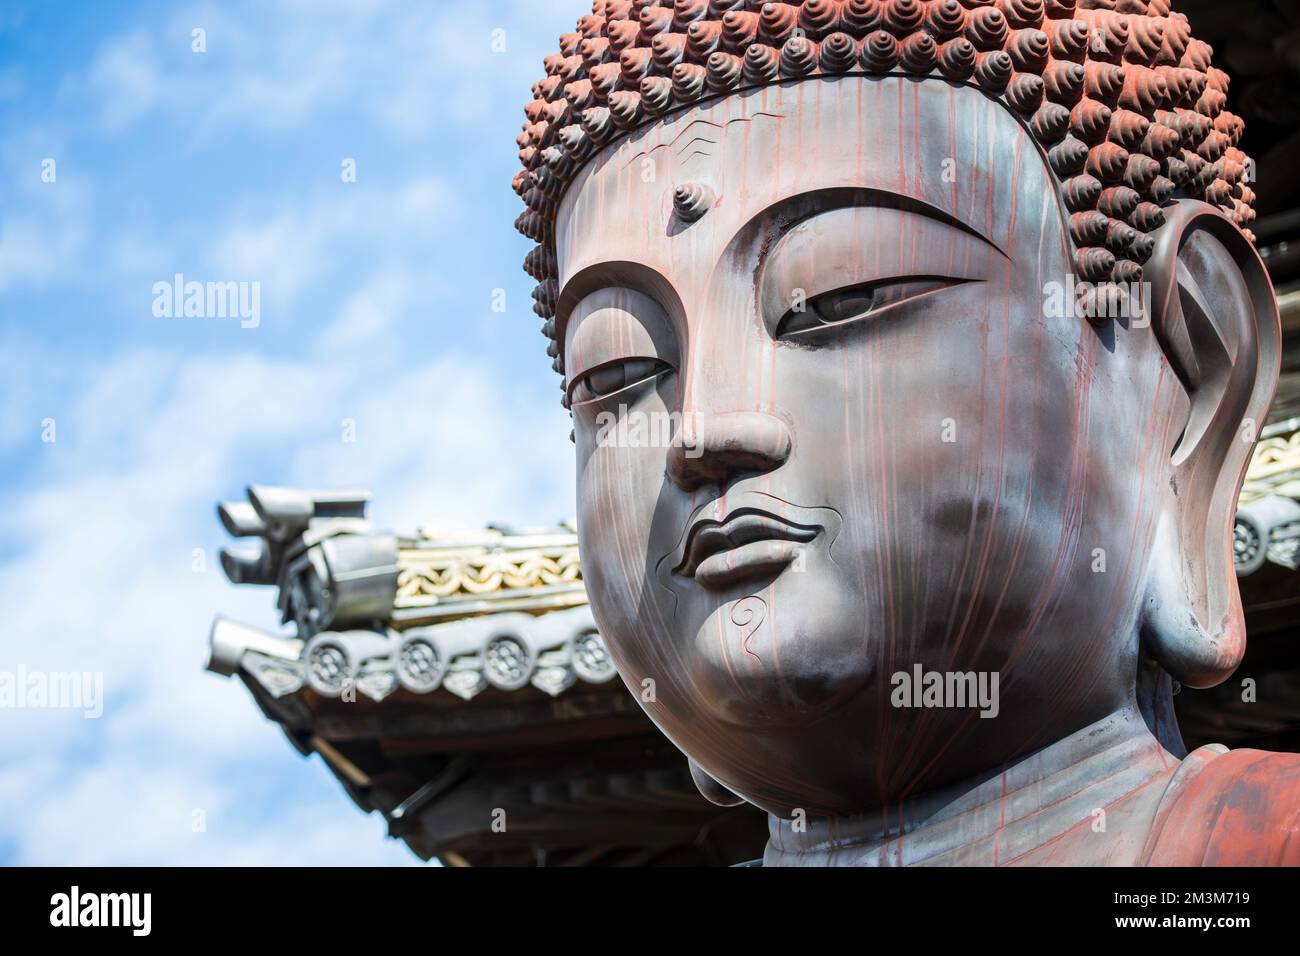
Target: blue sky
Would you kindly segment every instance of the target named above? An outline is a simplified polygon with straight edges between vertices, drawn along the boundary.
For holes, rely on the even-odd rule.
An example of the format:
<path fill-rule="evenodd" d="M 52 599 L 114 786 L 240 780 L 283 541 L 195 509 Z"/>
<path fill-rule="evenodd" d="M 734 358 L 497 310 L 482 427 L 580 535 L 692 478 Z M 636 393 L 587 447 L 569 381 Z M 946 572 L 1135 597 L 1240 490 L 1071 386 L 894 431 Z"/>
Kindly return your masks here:
<path fill-rule="evenodd" d="M 272 591 L 230 587 L 215 562 L 224 538 L 212 512 L 215 501 L 240 497 L 247 482 L 371 487 L 377 523 L 394 530 L 550 523 L 572 514 L 572 445 L 520 263 L 530 244 L 511 228 L 521 206 L 510 188 L 523 103 L 557 37 L 590 7 L 581 0 L 259 0 L 250 3 L 1 2 L 0 25 L 0 481 L 8 511 L 0 530 L 0 670 L 103 672 L 104 716 L 90 721 L 71 711 L 0 709 L 0 864 L 382 864 L 415 860 L 349 801 L 316 757 L 302 760 L 236 684 L 202 672 L 208 624 L 218 611 L 262 627 L 275 627 Z M 155 318 L 153 285 L 179 272 L 190 280 L 260 282 L 260 325 L 244 329 L 236 319 Z M 343 160 L 356 160 L 357 182 L 342 181 Z M 194 29 L 205 30 L 207 53 L 192 51 Z M 492 310 L 496 289 L 505 290 L 505 312 Z M 195 809 L 207 816 L 203 833 L 191 827 Z M 355 423 L 355 442 L 344 442 L 344 420 Z M 54 182 L 41 179 L 53 158 Z"/>

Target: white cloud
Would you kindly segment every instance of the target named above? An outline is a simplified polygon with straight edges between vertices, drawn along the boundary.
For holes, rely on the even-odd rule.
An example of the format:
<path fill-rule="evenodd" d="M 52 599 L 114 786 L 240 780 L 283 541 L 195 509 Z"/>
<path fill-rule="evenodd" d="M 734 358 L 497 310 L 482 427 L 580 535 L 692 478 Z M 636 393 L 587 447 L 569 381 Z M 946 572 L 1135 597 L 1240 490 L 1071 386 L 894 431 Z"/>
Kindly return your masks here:
<path fill-rule="evenodd" d="M 371 486 L 377 523 L 395 530 L 510 522 L 547 524 L 571 515 L 573 451 L 549 375 L 544 403 L 488 356 L 458 352 L 442 336 L 458 319 L 437 315 L 439 259 L 467 188 L 426 174 L 374 176 L 363 159 L 359 184 L 338 184 L 336 158 L 324 185 L 292 167 L 287 185 L 258 196 L 242 193 L 238 174 L 199 216 L 186 206 L 186 176 L 131 194 L 120 185 L 136 169 L 176 171 L 148 150 L 162 138 L 187 145 L 239 133 L 256 160 L 333 113 L 362 114 L 406 138 L 430 134 L 443 119 L 471 125 L 493 90 L 521 103 L 555 37 L 585 10 L 571 0 L 513 0 L 500 12 L 511 53 L 495 58 L 486 52 L 495 14 L 469 1 L 415 8 L 399 3 L 286 0 L 234 7 L 201 5 L 125 25 L 63 86 L 46 119 L 13 132 L 0 183 L 0 294 L 20 290 L 35 295 L 34 313 L 0 331 L 8 368 L 0 410 L 0 454 L 29 454 L 6 483 L 6 521 L 0 529 L 0 604 L 6 611 L 4 667 L 103 672 L 106 710 L 97 722 L 69 712 L 0 710 L 0 841 L 19 863 L 347 863 L 404 860 L 410 854 L 382 838 L 382 822 L 355 809 L 318 761 L 305 766 L 238 684 L 201 672 L 209 621 L 218 611 L 266 628 L 276 625 L 270 590 L 233 588 L 221 577 L 214 550 L 223 542 L 212 505 L 249 482 Z M 302 324 L 301 348 L 286 356 L 259 351 L 275 338 L 238 331 L 208 352 L 145 325 L 150 348 L 117 339 L 100 315 L 147 315 L 149 285 L 168 276 L 180 261 L 189 279 L 262 281 L 263 307 Z M 58 186 L 39 183 L 39 159 L 59 157 Z M 41 417 L 56 417 L 58 442 L 37 442 Z M 337 296 L 324 316 L 303 314 L 306 300 L 320 310 L 324 284 Z M 190 53 L 190 29 L 208 29 L 208 54 Z M 425 318 L 442 320 L 417 342 L 402 339 Z M 208 810 L 207 832 L 191 832 L 191 811 Z M 357 422 L 357 442 L 341 441 L 343 418 Z M 529 334 L 536 323 L 514 319 L 511 334 Z M 194 549 L 204 549 L 206 570 L 193 571 Z M 22 74 L 0 77 L 0 87 L 25 82 Z M 88 302 L 67 294 L 79 282 Z M 282 796 L 273 784 L 299 781 Z"/>
<path fill-rule="evenodd" d="M 6 660 L 32 668 L 104 672 L 106 707 L 100 721 L 56 711 L 0 711 L 0 834 L 17 843 L 21 862 L 307 862 L 367 858 L 378 827 L 353 824 L 354 811 L 340 790 L 318 804 L 264 811 L 299 833 L 291 842 L 270 825 L 256 832 L 190 834 L 189 813 L 196 806 L 232 813 L 241 801 L 241 778 L 226 771 L 231 765 L 298 760 L 239 686 L 200 671 L 207 627 L 214 612 L 230 613 L 259 626 L 274 626 L 271 591 L 232 588 L 223 582 L 210 547 L 219 540 L 212 504 L 243 480 L 288 481 L 313 485 L 370 483 L 390 524 L 412 529 L 424 521 L 464 526 L 467 516 L 546 522 L 566 515 L 571 465 L 562 411 L 536 408 L 480 361 L 450 356 L 388 375 L 319 354 L 308 359 L 273 362 L 249 354 L 222 360 L 147 350 L 81 369 L 84 381 L 31 488 L 10 502 L 10 534 L 19 551 L 0 565 L 0 604 L 6 608 Z M 240 473 L 253 449 L 261 461 L 281 459 L 283 469 L 269 474 Z M 351 412 L 359 423 L 356 445 L 341 441 L 338 416 Z M 355 329 L 357 301 L 345 305 L 336 329 Z M 371 289 L 400 296 L 400 282 L 381 277 Z M 194 548 L 206 548 L 206 572 L 192 571 Z"/>
<path fill-rule="evenodd" d="M 389 334 L 396 318 L 413 308 L 416 283 L 411 276 L 399 270 L 389 270 L 375 277 L 345 301 L 338 319 L 322 331 L 316 345 L 325 354 L 338 354 L 354 349 L 373 348 L 376 344 L 389 347 L 388 353 L 401 346 Z"/>
<path fill-rule="evenodd" d="M 57 178 L 54 183 L 41 183 L 40 178 L 42 155 L 29 154 L 24 172 L 21 188 L 15 190 L 9 204 L 8 214 L 0 220 L 0 294 L 24 288 L 39 288 L 73 276 L 90 237 L 90 188 L 85 179 L 70 175 L 66 164 L 55 166 Z"/>
<path fill-rule="evenodd" d="M 570 29 L 587 9 L 572 0 L 511 0 L 491 6 L 472 0 L 416 6 L 391 0 L 372 0 L 366 3 L 272 3 L 231 8 L 199 3 L 147 29 L 141 28 L 105 44 L 88 71 L 84 91 L 100 99 L 100 122 L 114 132 L 158 112 L 184 117 L 188 128 L 207 138 L 235 128 L 275 131 L 298 130 L 331 109 L 363 107 L 372 119 L 393 132 L 413 137 L 425 136 L 447 119 L 471 123 L 503 90 L 522 98 L 540 70 L 541 58 L 552 50 L 559 32 Z M 196 26 L 206 30 L 207 53 L 191 51 L 191 32 Z M 505 30 L 506 52 L 493 52 L 495 30 Z"/>
<path fill-rule="evenodd" d="M 434 178 L 414 178 L 379 202 L 369 180 L 372 157 L 361 157 L 361 183 L 348 189 L 281 191 L 273 208 L 238 208 L 228 221 L 204 224 L 180 210 L 137 224 L 138 200 L 110 236 L 92 236 L 92 214 L 108 215 L 120 185 L 103 176 L 93 192 L 87 177 L 94 149 L 84 141 L 96 131 L 120 147 L 134 137 L 152 145 L 163 132 L 165 147 L 199 156 L 205 147 L 246 137 L 252 166 L 270 143 L 281 146 L 326 130 L 349 129 L 359 145 L 371 141 L 360 128 L 362 119 L 432 151 L 426 168 L 448 162 L 435 151 L 462 148 L 453 132 L 475 134 L 488 112 L 517 115 L 559 31 L 571 28 L 584 9 L 570 0 L 513 0 L 492 8 L 473 0 L 414 7 L 396 0 L 319 4 L 284 1 L 227 6 L 201 2 L 159 17 L 141 18 L 103 40 L 87 65 L 50 88 L 42 117 L 9 132 L 0 190 L 0 290 L 113 280 L 144 273 L 151 283 L 171 273 L 165 252 L 205 245 L 223 280 L 245 272 L 262 279 L 274 304 L 286 309 L 333 257 L 335 239 L 350 236 L 393 247 L 407 240 L 402 229 L 429 232 L 443 220 L 456 194 Z M 39 186 L 39 162 L 50 155 L 60 162 L 58 186 Z M 0 74 L 0 92 L 32 86 L 31 78 L 12 67 Z M 166 168 L 169 153 L 131 158 L 137 166 Z M 208 53 L 191 52 L 191 29 L 207 30 Z M 492 53 L 493 30 L 506 30 L 507 51 Z M 321 160 L 337 187 L 339 156 Z"/>
<path fill-rule="evenodd" d="M 210 241 L 205 257 L 209 274 L 202 279 L 261 281 L 264 306 L 268 305 L 291 317 L 296 300 L 313 282 L 339 268 L 352 266 L 344 250 L 364 250 L 366 256 L 390 260 L 407 253 L 418 240 L 438 234 L 454 209 L 452 192 L 435 177 L 418 177 L 390 188 L 362 183 L 320 189 L 302 197 L 281 197 L 270 211 L 255 205 L 240 209 Z"/>
<path fill-rule="evenodd" d="M 108 132 L 118 132 L 152 111 L 162 100 L 168 89 L 161 65 L 155 57 L 152 38 L 140 29 L 129 34 L 112 38 L 105 43 L 88 70 L 87 81 L 90 88 L 98 92 L 101 104 L 101 121 Z"/>
<path fill-rule="evenodd" d="M 198 781 L 152 761 L 123 760 L 93 767 L 70 781 L 58 778 L 47 765 L 42 768 L 48 790 L 31 789 L 23 795 L 31 801 L 25 825 L 41 839 L 24 844 L 15 863 L 20 865 L 145 866 L 165 861 L 201 866 L 388 865 L 419 860 L 385 836 L 383 821 L 376 817 L 335 812 L 329 805 L 292 807 L 283 827 L 272 831 L 252 831 L 239 819 L 239 793 L 214 779 Z M 0 772 L 0 802 L 14 785 L 15 772 Z M 327 773 L 315 757 L 316 772 Z M 340 790 L 337 800 L 348 800 Z"/>

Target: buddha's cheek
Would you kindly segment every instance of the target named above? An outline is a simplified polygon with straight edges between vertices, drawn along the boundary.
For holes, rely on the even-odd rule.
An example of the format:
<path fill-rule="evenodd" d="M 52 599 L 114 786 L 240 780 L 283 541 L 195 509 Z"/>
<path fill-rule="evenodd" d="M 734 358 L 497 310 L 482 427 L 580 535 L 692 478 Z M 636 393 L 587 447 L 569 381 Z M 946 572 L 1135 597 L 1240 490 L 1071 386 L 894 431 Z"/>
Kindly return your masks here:
<path fill-rule="evenodd" d="M 876 657 L 862 590 L 819 543 L 812 544 L 774 580 L 759 587 L 720 595 L 694 587 L 683 589 L 678 614 L 691 641 L 687 675 L 711 711 L 725 721 L 745 725 L 795 726 L 810 722 L 858 694 L 871 678 Z"/>
<path fill-rule="evenodd" d="M 678 670 L 672 648 L 675 633 L 676 601 L 655 580 L 657 555 L 669 553 L 685 525 L 688 516 L 668 513 L 674 509 L 683 510 L 685 503 L 672 504 L 679 496 L 668 496 L 669 502 L 662 504 L 666 450 L 659 447 L 630 447 L 617 443 L 600 448 L 591 436 L 579 433 L 577 516 L 584 579 L 597 622 L 624 677 L 630 681 L 649 676 L 661 680 L 666 670 Z"/>
<path fill-rule="evenodd" d="M 1132 427 L 1142 383 L 1099 381 L 1098 356 L 1089 353 L 1091 329 L 1058 329 L 1033 320 L 1037 300 L 1027 291 L 1012 332 L 989 337 L 986 321 L 968 316 L 848 339 L 837 350 L 788 354 L 781 370 L 779 410 L 791 420 L 796 451 L 779 474 L 782 492 L 796 500 L 824 502 L 844 516 L 844 532 L 836 547 L 837 578 L 862 609 L 852 624 L 866 653 L 878 655 L 877 677 L 921 663 L 929 668 L 1001 670 L 1035 658 L 1052 657 L 1058 674 L 1080 665 L 1109 673 L 1110 650 L 1098 651 L 1095 661 L 1079 662 L 1079 651 L 1051 638 L 1083 619 L 1097 619 L 1099 628 L 1123 626 L 1138 597 L 1132 579 L 1143 565 L 1140 529 L 1141 431 Z M 806 618 L 826 630 L 843 601 L 807 603 Z M 941 374 L 922 356 L 949 355 Z M 1105 572 L 1095 569 L 1098 553 L 1106 555 Z"/>

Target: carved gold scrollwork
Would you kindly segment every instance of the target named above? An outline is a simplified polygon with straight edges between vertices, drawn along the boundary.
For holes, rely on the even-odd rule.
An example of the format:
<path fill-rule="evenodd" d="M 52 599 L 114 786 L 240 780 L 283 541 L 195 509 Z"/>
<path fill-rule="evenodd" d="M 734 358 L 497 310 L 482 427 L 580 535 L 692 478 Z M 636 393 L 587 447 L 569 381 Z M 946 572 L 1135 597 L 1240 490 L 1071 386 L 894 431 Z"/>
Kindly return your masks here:
<path fill-rule="evenodd" d="M 1272 493 L 1279 493 L 1291 498 L 1300 495 L 1300 428 L 1287 433 L 1265 437 L 1257 444 L 1240 497 L 1241 504 L 1248 503 Z"/>
<path fill-rule="evenodd" d="M 486 596 L 503 592 L 582 585 L 582 577 L 577 548 L 576 544 L 569 546 L 528 549 L 472 549 L 442 550 L 435 547 L 421 547 L 400 550 L 398 560 L 399 571 L 397 595 L 398 606 L 409 607 L 460 596 Z"/>

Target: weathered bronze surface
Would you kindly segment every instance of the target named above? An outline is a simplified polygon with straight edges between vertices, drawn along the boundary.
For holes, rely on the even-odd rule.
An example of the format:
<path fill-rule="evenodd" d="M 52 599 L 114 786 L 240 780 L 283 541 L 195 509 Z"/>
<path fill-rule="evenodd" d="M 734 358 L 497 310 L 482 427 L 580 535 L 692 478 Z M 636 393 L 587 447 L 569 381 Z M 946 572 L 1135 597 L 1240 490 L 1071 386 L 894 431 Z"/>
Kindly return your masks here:
<path fill-rule="evenodd" d="M 773 75 L 722 95 L 630 125 L 627 134 L 572 164 L 540 257 L 553 256 L 553 288 L 540 296 L 576 425 L 580 549 L 594 614 L 624 679 L 661 729 L 689 756 L 700 791 L 720 803 L 747 800 L 771 814 L 768 865 L 1299 863 L 1300 756 L 1204 747 L 1187 756 L 1172 716 L 1173 682 L 1207 688 L 1231 677 L 1245 644 L 1230 538 L 1237 492 L 1276 383 L 1280 343 L 1276 299 L 1246 232 L 1248 201 L 1239 177 L 1225 196 L 1189 181 L 1157 198 L 1144 172 L 1145 210 L 1112 191 L 1106 221 L 1084 222 L 1030 110 L 944 75 Z M 1074 308 L 1078 285 L 1093 277 L 1125 285 L 1122 315 L 1085 317 Z M 1130 251 L 1149 236 L 1140 267 L 1089 274 L 1106 245 Z M 1126 173 L 1096 169 L 1113 184 Z"/>

